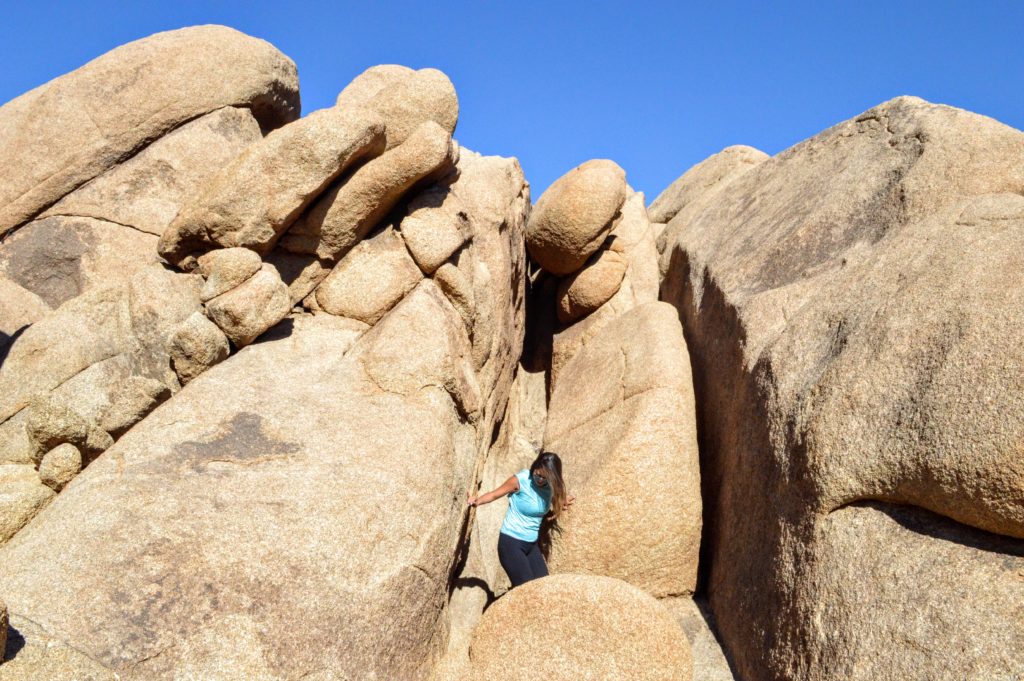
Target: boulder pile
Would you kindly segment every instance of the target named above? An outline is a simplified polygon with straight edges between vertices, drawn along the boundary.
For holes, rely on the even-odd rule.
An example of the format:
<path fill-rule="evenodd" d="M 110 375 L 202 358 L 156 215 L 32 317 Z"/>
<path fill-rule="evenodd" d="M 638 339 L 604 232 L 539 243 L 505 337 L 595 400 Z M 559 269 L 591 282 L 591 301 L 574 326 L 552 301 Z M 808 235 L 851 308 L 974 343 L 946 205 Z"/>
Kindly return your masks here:
<path fill-rule="evenodd" d="M 773 157 L 749 147 L 729 147 L 687 171 L 648 206 L 613 160 L 589 160 L 561 177 L 531 206 L 529 185 L 516 159 L 480 155 L 455 140 L 460 104 L 451 80 L 438 70 L 374 65 L 341 90 L 334 106 L 300 117 L 297 67 L 273 46 L 227 28 L 210 25 L 162 33 L 125 45 L 0 107 L 0 679 L 379 679 L 453 681 L 471 678 L 626 679 L 742 681 L 935 678 L 1008 679 L 1024 676 L 1024 353 L 1018 340 L 1024 297 L 1024 133 L 975 114 L 906 97 L 891 100 Z M 470 509 L 466 496 L 494 489 L 544 450 L 560 454 L 573 505 L 541 528 L 549 575 L 512 590 L 495 550 L 507 501 Z"/>

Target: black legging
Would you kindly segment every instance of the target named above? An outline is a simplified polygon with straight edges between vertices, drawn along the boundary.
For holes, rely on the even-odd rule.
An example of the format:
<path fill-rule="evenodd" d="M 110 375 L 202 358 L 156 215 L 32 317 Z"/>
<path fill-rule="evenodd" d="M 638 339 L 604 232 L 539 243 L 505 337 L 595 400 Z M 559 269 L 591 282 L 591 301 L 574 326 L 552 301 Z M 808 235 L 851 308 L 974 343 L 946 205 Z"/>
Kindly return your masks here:
<path fill-rule="evenodd" d="M 513 588 L 536 578 L 547 576 L 548 572 L 544 559 L 536 542 L 526 542 L 501 533 L 498 542 L 498 552 L 500 564 L 507 574 Z"/>

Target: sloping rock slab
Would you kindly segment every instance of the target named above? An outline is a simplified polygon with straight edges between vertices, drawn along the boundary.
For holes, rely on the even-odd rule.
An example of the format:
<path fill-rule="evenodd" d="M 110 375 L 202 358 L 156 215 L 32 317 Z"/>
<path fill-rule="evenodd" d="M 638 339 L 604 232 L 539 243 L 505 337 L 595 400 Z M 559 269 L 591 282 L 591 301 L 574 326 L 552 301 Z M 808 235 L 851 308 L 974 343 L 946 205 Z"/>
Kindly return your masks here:
<path fill-rule="evenodd" d="M 277 336 L 251 346 L 200 376 L 131 431 L 80 475 L 37 520 L 0 551 L 0 591 L 8 602 L 15 627 L 30 620 L 50 634 L 25 633 L 33 651 L 49 642 L 40 665 L 73 649 L 123 678 L 281 678 L 314 671 L 324 678 L 423 679 L 445 635 L 439 624 L 476 450 L 471 427 L 462 423 L 444 389 L 446 372 L 468 352 L 444 343 L 463 322 L 427 281 L 358 342 L 365 325 L 323 315 L 300 317 L 278 328 Z"/>
<path fill-rule="evenodd" d="M 160 33 L 119 47 L 77 69 L 0 106 L 0 235 L 14 228 L 87 181 L 100 174 L 180 124 L 224 106 L 248 106 L 264 129 L 272 129 L 299 116 L 298 80 L 294 63 L 270 44 L 223 26 L 201 26 Z"/>

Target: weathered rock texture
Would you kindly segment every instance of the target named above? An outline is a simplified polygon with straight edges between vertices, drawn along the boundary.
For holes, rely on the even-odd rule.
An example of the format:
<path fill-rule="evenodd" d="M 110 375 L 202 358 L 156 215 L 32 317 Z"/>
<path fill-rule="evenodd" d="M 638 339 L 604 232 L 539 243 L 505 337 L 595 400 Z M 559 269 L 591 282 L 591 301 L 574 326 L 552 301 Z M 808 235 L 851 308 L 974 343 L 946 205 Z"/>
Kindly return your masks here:
<path fill-rule="evenodd" d="M 384 124 L 381 119 L 362 110 L 349 111 L 332 108 L 318 111 L 270 133 L 267 137 L 247 149 L 213 177 L 201 195 L 184 207 L 161 237 L 158 251 L 170 262 L 181 266 L 195 252 L 217 247 L 245 247 L 264 254 L 272 248 L 278 238 L 331 182 L 360 160 L 380 154 L 384 148 Z"/>
<path fill-rule="evenodd" d="M 562 368 L 586 343 L 608 323 L 636 306 L 658 300 L 658 276 L 657 255 L 650 223 L 645 210 L 643 194 L 631 191 L 611 229 L 610 234 L 600 249 L 617 253 L 626 263 L 625 271 L 616 291 L 608 300 L 586 316 L 557 330 L 554 334 L 551 360 L 550 381 L 552 387 L 556 386 Z M 576 279 L 589 277 L 590 265 L 579 273 Z M 562 280 L 562 284 L 571 289 L 574 278 Z M 602 257 L 600 250 L 597 258 Z"/>
<path fill-rule="evenodd" d="M 0 545 L 7 541 L 26 525 L 54 496 L 53 490 L 44 484 L 33 464 L 22 464 L 0 463 Z"/>
<path fill-rule="evenodd" d="M 115 437 L 119 437 L 170 396 L 171 390 L 164 382 L 144 376 L 131 376 L 120 385 L 115 394 L 111 405 L 104 413 L 100 422 L 100 428 Z"/>
<path fill-rule="evenodd" d="M 133 157 L 102 174 L 57 202 L 38 219 L 24 225 L 0 244 L 0 280 L 9 288 L 12 284 L 30 292 L 51 308 L 86 292 L 127 281 L 138 271 L 159 260 L 154 244 L 183 204 L 202 189 L 213 173 L 251 143 L 261 138 L 260 128 L 248 109 L 224 107 L 186 124 L 153 143 Z M 25 294 L 19 289 L 11 293 L 15 310 L 0 310 L 0 320 L 11 315 L 25 320 Z M 31 322 L 43 315 L 28 315 Z M 18 329 L 17 318 L 8 323 Z"/>
<path fill-rule="evenodd" d="M 558 288 L 557 313 L 560 322 L 570 323 L 594 311 L 606 302 L 618 291 L 626 272 L 627 266 L 625 258 L 619 253 L 609 250 L 600 250 L 588 265 L 564 280 Z"/>
<path fill-rule="evenodd" d="M 182 385 L 186 384 L 204 371 L 227 358 L 230 353 L 230 347 L 228 339 L 224 332 L 206 316 L 201 312 L 195 311 L 172 332 L 168 342 L 168 353 L 175 372 Z"/>
<path fill-rule="evenodd" d="M 8 614 L 6 604 L 0 599 L 0 651 L 4 651 L 6 648 L 8 629 Z"/>
<path fill-rule="evenodd" d="M 626 198 L 627 188 L 624 171 L 612 161 L 599 159 L 586 162 L 560 178 L 541 196 L 532 214 L 527 233 L 527 242 L 530 254 L 545 270 L 558 275 L 569 274 L 580 268 L 591 254 L 596 251 L 612 228 L 612 222 Z"/>
<path fill-rule="evenodd" d="M 1019 341 L 1024 295 L 1024 134 L 979 116 L 909 98 L 895 99 L 772 158 L 747 147 L 731 147 L 689 170 L 647 208 L 613 161 L 589 161 L 559 179 L 532 208 L 519 163 L 464 150 L 453 139 L 460 107 L 451 81 L 439 71 L 390 65 L 369 68 L 342 91 L 335 106 L 300 119 L 295 66 L 270 45 L 222 27 L 197 27 L 133 42 L 0 107 L 0 645 L 12 627 L 0 679 L 397 679 L 534 678 L 768 680 L 1024 679 L 1024 352 Z M 505 503 L 470 510 L 465 494 L 498 486 L 543 449 L 560 453 L 575 505 L 542 534 L 553 576 L 511 591 L 495 552 Z"/>
<path fill-rule="evenodd" d="M 75 298 L 28 327 L 12 341 L 0 366 L 0 465 L 25 466 L 32 476 L 0 482 L 0 545 L 26 524 L 54 496 L 50 488 L 61 489 L 78 471 L 114 442 L 105 425 L 119 435 L 153 406 L 145 399 L 129 399 L 125 386 L 147 385 L 146 390 L 155 401 L 177 387 L 167 348 L 167 337 L 190 315 L 199 311 L 200 277 L 170 273 L 154 265 L 135 274 L 127 283 L 100 288 Z M 82 455 L 76 466 L 68 449 L 62 445 L 69 444 Z"/>
<path fill-rule="evenodd" d="M 984 117 L 912 98 L 899 97 L 726 180 L 697 215 L 678 213 L 666 229 L 668 264 L 661 294 L 680 309 L 694 365 L 703 464 L 708 594 L 725 644 L 744 679 L 1015 678 L 1023 673 L 1020 565 L 1024 551 L 1024 465 L 1018 445 L 1024 433 L 1024 353 L 1017 337 L 1024 297 L 1024 134 Z"/>
<path fill-rule="evenodd" d="M 188 386 L 133 427 L 57 498 L 57 502 L 0 552 L 0 592 L 10 593 L 13 622 L 27 642 L 18 657 L 0 668 L 0 674 L 52 674 L 59 669 L 96 677 L 151 678 L 164 676 L 279 678 L 315 670 L 329 678 L 426 678 L 448 641 L 448 585 L 466 532 L 465 492 L 475 481 L 508 396 L 523 340 L 525 256 L 523 235 L 529 208 L 528 188 L 516 161 L 463 153 L 459 172 L 430 190 L 461 203 L 467 238 L 451 259 L 463 287 L 446 292 L 413 263 L 397 231 L 390 233 L 416 275 L 413 288 L 369 324 L 324 313 L 292 317 L 257 344 L 191 378 Z M 231 284 L 251 269 L 238 257 L 213 253 L 201 260 L 199 274 L 166 276 L 191 282 L 190 311 L 165 331 L 175 362 L 195 359 L 200 328 L 213 326 L 197 308 L 199 296 L 220 268 Z M 224 327 L 220 302 L 233 295 L 239 311 L 262 312 L 269 306 L 247 291 L 270 266 L 208 301 L 207 314 Z M 60 544 L 62 559 L 49 562 L 41 547 Z M 279 279 L 272 300 L 288 293 Z"/>
<path fill-rule="evenodd" d="M 695 411 L 688 355 L 677 314 L 670 305 L 656 302 L 636 307 L 608 324 L 567 363 L 552 394 L 544 437 L 544 450 L 558 453 L 563 459 L 564 473 L 578 499 L 559 521 L 560 530 L 552 534 L 551 571 L 603 575 L 625 580 L 658 597 L 694 592 L 701 531 L 700 473 L 698 468 Z"/>
<path fill-rule="evenodd" d="M 715 201 L 720 190 L 742 174 L 769 158 L 765 153 L 750 147 L 734 146 L 725 149 L 693 167 L 661 193 L 647 209 L 654 228 L 659 257 L 660 276 L 664 278 L 669 267 L 672 249 L 667 246 L 678 240 L 680 230 Z"/>
<path fill-rule="evenodd" d="M 26 406 L 33 396 L 41 392 L 59 391 L 64 385 L 77 384 L 99 387 L 89 379 L 119 375 L 118 381 L 108 387 L 113 391 L 127 375 L 136 374 L 167 381 L 170 362 L 165 348 L 167 336 L 182 321 L 199 308 L 199 292 L 202 282 L 198 276 L 175 274 L 154 266 L 139 273 L 126 285 L 103 288 L 77 298 L 28 328 L 12 345 L 0 369 L 0 426 Z M 110 404 L 110 396 L 92 393 L 71 401 L 83 416 L 92 419 Z"/>
<path fill-rule="evenodd" d="M 158 257 L 155 251 L 156 237 L 131 228 L 94 218 L 53 216 L 31 222 L 0 243 L 0 280 L 7 280 L 34 294 L 50 308 L 55 308 L 71 299 L 90 291 L 124 282 L 145 267 L 157 263 Z"/>
<path fill-rule="evenodd" d="M 262 139 L 259 123 L 249 109 L 226 106 L 185 124 L 154 142 L 132 157 L 107 171 L 63 198 L 43 213 L 42 217 L 54 215 L 93 218 L 133 228 L 159 237 L 184 205 L 207 188 L 207 184 L 220 168 L 228 164 L 246 147 Z"/>
<path fill-rule="evenodd" d="M 206 307 L 208 315 L 234 345 L 239 348 L 249 344 L 285 317 L 291 310 L 291 303 L 287 287 L 273 265 L 263 264 L 256 273 L 238 285 L 208 301 Z"/>
<path fill-rule="evenodd" d="M 654 223 L 668 223 L 685 209 L 692 214 L 697 206 L 707 205 L 707 199 L 714 195 L 716 188 L 723 186 L 740 174 L 769 158 L 767 154 L 751 147 L 739 145 L 725 149 L 695 166 L 665 189 L 648 207 L 649 218 Z"/>
<path fill-rule="evenodd" d="M 379 114 L 386 123 L 387 149 L 391 149 L 405 142 L 421 124 L 431 120 L 450 134 L 454 134 L 458 119 L 459 105 L 455 88 L 443 72 L 431 68 L 416 70 L 396 65 L 379 65 L 369 69 L 352 81 L 338 96 L 336 106 L 346 110 L 358 108 Z"/>
<path fill-rule="evenodd" d="M 39 474 L 41 481 L 57 493 L 80 472 L 83 462 L 82 454 L 78 447 L 70 443 L 63 443 L 51 450 L 42 458 L 39 468 Z"/>
<path fill-rule="evenodd" d="M 413 186 L 425 180 L 441 177 L 451 170 L 458 159 L 458 148 L 447 131 L 432 121 L 427 121 L 419 126 L 403 143 L 363 165 L 323 195 L 281 241 L 284 248 L 294 253 L 309 254 L 333 262 L 346 253 L 375 227 Z"/>
<path fill-rule="evenodd" d="M 30 325 L 44 316 L 51 309 L 39 296 L 17 284 L 0 278 L 0 357 L 5 356 L 7 347 L 15 336 L 23 331 Z"/>
<path fill-rule="evenodd" d="M 299 117 L 298 81 L 294 64 L 269 44 L 222 26 L 202 26 L 161 33 L 122 46 L 81 67 L 15 99 L 0 108 L 0 235 L 20 225 L 59 199 L 179 125 L 224 106 L 248 107 L 266 130 Z"/>
<path fill-rule="evenodd" d="M 705 602 L 686 597 L 659 599 L 659 603 L 672 613 L 685 633 L 690 644 L 693 662 L 693 681 L 742 681 L 732 671 L 729 661 L 716 637 L 713 618 Z"/>
<path fill-rule="evenodd" d="M 346 255 L 316 290 L 316 299 L 321 309 L 331 314 L 352 318 L 372 325 L 421 281 L 423 275 L 409 254 L 401 236 L 394 229 L 388 228 L 379 234 L 362 242 Z"/>
<path fill-rule="evenodd" d="M 634 679 L 638 681 L 690 681 L 692 677 L 692 660 L 688 641 L 671 614 L 649 595 L 621 581 L 608 578 L 565 574 L 532 581 L 510 592 L 488 609 L 474 633 L 470 653 L 470 668 L 466 678 L 484 678 L 521 679 L 537 677 L 561 681 L 584 679 Z"/>

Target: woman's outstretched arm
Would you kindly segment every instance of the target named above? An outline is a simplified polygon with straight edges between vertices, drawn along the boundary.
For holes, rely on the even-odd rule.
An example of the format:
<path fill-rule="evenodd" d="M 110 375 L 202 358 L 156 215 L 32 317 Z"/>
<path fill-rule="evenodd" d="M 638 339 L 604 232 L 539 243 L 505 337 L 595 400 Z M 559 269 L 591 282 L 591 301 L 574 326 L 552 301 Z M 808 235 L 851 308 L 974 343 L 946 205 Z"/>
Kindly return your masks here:
<path fill-rule="evenodd" d="M 467 502 L 471 506 L 479 506 L 516 491 L 519 489 L 519 483 L 516 476 L 510 476 L 502 485 L 490 492 L 475 497 L 469 494 Z"/>

